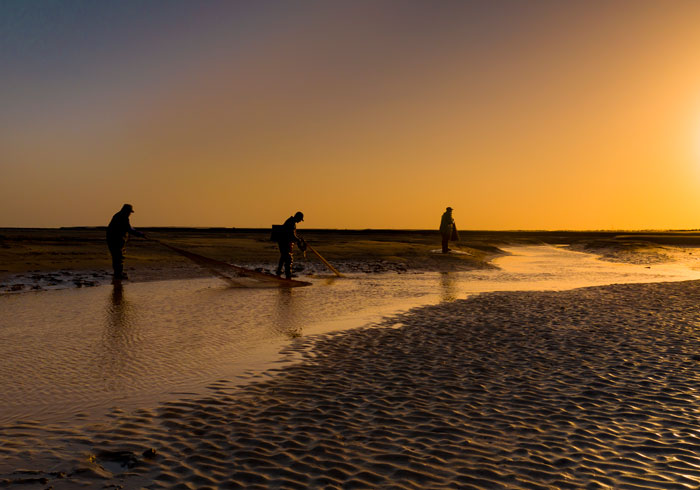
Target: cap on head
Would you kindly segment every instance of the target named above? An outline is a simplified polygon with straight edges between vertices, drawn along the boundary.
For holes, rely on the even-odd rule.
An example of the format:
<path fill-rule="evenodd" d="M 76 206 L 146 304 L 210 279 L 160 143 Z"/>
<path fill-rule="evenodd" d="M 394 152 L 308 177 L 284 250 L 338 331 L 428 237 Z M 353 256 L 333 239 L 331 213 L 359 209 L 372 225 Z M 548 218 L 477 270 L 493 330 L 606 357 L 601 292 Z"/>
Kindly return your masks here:
<path fill-rule="evenodd" d="M 130 214 L 134 212 L 133 210 L 133 206 L 130 204 L 124 204 L 121 210 L 123 212 L 129 213 Z"/>
<path fill-rule="evenodd" d="M 304 220 L 304 216 L 302 212 L 299 211 L 295 213 L 294 218 L 298 221 L 302 221 Z"/>
<path fill-rule="evenodd" d="M 447 207 L 446 209 L 447 211 L 451 211 L 454 209 L 450 207 Z"/>

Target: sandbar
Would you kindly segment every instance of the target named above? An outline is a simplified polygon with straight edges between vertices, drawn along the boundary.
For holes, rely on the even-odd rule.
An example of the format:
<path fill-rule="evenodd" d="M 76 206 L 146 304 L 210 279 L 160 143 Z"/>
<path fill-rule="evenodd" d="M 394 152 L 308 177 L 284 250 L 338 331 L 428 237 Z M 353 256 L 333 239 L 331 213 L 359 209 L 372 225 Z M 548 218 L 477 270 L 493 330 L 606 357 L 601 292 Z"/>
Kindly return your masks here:
<path fill-rule="evenodd" d="M 68 427 L 40 427 L 30 421 L 20 422 L 0 432 L 0 484 L 49 485 L 56 489 L 95 485 L 120 488 L 470 488 L 685 488 L 700 485 L 700 438 L 697 429 L 700 347 L 700 281 L 671 283 L 616 285 L 555 292 L 492 293 L 414 310 L 376 325 L 336 334 L 302 338 L 289 347 L 304 360 L 274 369 L 245 385 L 231 388 L 224 379 L 210 386 L 210 396 L 166 403 L 157 408 L 129 413 L 114 412 L 105 423 Z"/>

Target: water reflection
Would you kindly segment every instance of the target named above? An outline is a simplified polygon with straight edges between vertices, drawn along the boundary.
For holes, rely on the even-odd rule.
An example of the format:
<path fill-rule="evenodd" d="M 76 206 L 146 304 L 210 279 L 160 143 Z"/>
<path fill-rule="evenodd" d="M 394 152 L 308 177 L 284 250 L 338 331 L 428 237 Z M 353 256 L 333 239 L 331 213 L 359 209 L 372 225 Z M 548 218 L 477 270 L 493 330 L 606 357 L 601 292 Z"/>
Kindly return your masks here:
<path fill-rule="evenodd" d="M 122 337 L 133 323 L 132 307 L 129 301 L 125 297 L 122 283 L 116 283 L 113 287 L 106 309 L 107 317 L 107 337 L 113 337 L 117 338 Z"/>
<path fill-rule="evenodd" d="M 113 288 L 111 297 L 112 301 L 112 305 L 119 307 L 123 304 L 123 286 L 121 282 L 117 282 L 113 284 Z"/>
<path fill-rule="evenodd" d="M 330 286 L 337 282 L 339 280 L 343 280 L 341 279 L 340 279 L 336 276 L 327 276 L 329 277 L 324 277 L 322 283 L 323 285 Z"/>
<path fill-rule="evenodd" d="M 286 289 L 227 288 L 216 278 L 181 281 L 148 282 L 0 297 L 0 421 L 72 413 L 75 407 L 124 405 L 140 406 L 142 400 L 168 399 L 174 391 L 199 390 L 215 379 L 234 379 L 267 359 L 272 361 L 288 339 L 373 324 L 388 316 L 416 307 L 461 298 L 483 291 L 559 289 L 613 283 L 689 279 L 700 279 L 700 271 L 689 271 L 683 264 L 647 267 L 601 262 L 588 255 L 547 247 L 508 248 L 513 255 L 496 260 L 497 269 L 445 273 L 401 274 L 359 274 L 345 278 L 314 277 L 314 287 Z"/>
<path fill-rule="evenodd" d="M 105 325 L 101 341 L 101 351 L 97 363 L 99 371 L 107 389 L 118 389 L 120 385 L 118 381 L 124 374 L 133 356 L 133 345 L 136 334 L 136 325 L 133 305 L 126 299 L 122 283 L 115 283 L 112 290 L 105 308 Z"/>
<path fill-rule="evenodd" d="M 448 272 L 440 272 L 440 295 L 441 301 L 448 302 L 455 301 L 458 297 L 459 288 L 458 287 L 456 274 Z"/>
<path fill-rule="evenodd" d="M 302 336 L 304 319 L 300 312 L 300 308 L 295 301 L 295 292 L 293 288 L 279 288 L 277 298 L 274 322 L 274 330 L 290 338 L 296 338 Z"/>

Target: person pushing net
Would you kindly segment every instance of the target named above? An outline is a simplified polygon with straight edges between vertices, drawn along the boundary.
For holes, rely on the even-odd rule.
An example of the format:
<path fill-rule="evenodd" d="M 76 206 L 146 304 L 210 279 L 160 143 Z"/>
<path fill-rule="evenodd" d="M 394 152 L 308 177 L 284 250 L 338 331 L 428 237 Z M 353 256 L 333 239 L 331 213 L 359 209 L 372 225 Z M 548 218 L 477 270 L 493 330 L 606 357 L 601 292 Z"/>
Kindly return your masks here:
<path fill-rule="evenodd" d="M 299 211 L 285 221 L 283 225 L 274 225 L 272 231 L 272 240 L 277 242 L 280 253 L 280 257 L 275 275 L 280 276 L 283 268 L 287 279 L 293 278 L 292 271 L 294 243 L 296 243 L 303 252 L 306 248 L 305 240 L 297 235 L 296 228 L 297 223 L 303 221 L 304 217 L 303 213 Z"/>

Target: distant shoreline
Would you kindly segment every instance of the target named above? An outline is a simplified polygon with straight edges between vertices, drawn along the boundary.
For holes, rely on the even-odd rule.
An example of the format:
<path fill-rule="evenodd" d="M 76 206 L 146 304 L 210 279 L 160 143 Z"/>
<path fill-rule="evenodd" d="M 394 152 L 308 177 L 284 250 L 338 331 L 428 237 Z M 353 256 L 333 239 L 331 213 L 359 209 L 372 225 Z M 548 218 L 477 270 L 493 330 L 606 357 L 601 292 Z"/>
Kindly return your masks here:
<path fill-rule="evenodd" d="M 555 234 L 559 233 L 602 234 L 688 234 L 697 233 L 700 237 L 700 228 L 696 229 L 584 229 L 580 230 L 566 229 L 511 229 L 501 230 L 479 229 L 459 229 L 460 233 L 529 234 Z M 269 230 L 269 227 L 234 227 L 212 226 L 139 226 L 138 229 L 148 230 L 199 231 L 241 231 L 245 232 Z M 300 225 L 300 229 L 318 232 L 347 232 L 351 233 L 382 232 L 397 232 L 436 233 L 438 229 L 404 228 L 305 228 Z M 5 230 L 105 230 L 107 225 L 97 225 L 95 226 L 71 226 L 49 227 L 15 227 L 11 226 L 0 227 L 0 231 Z"/>

